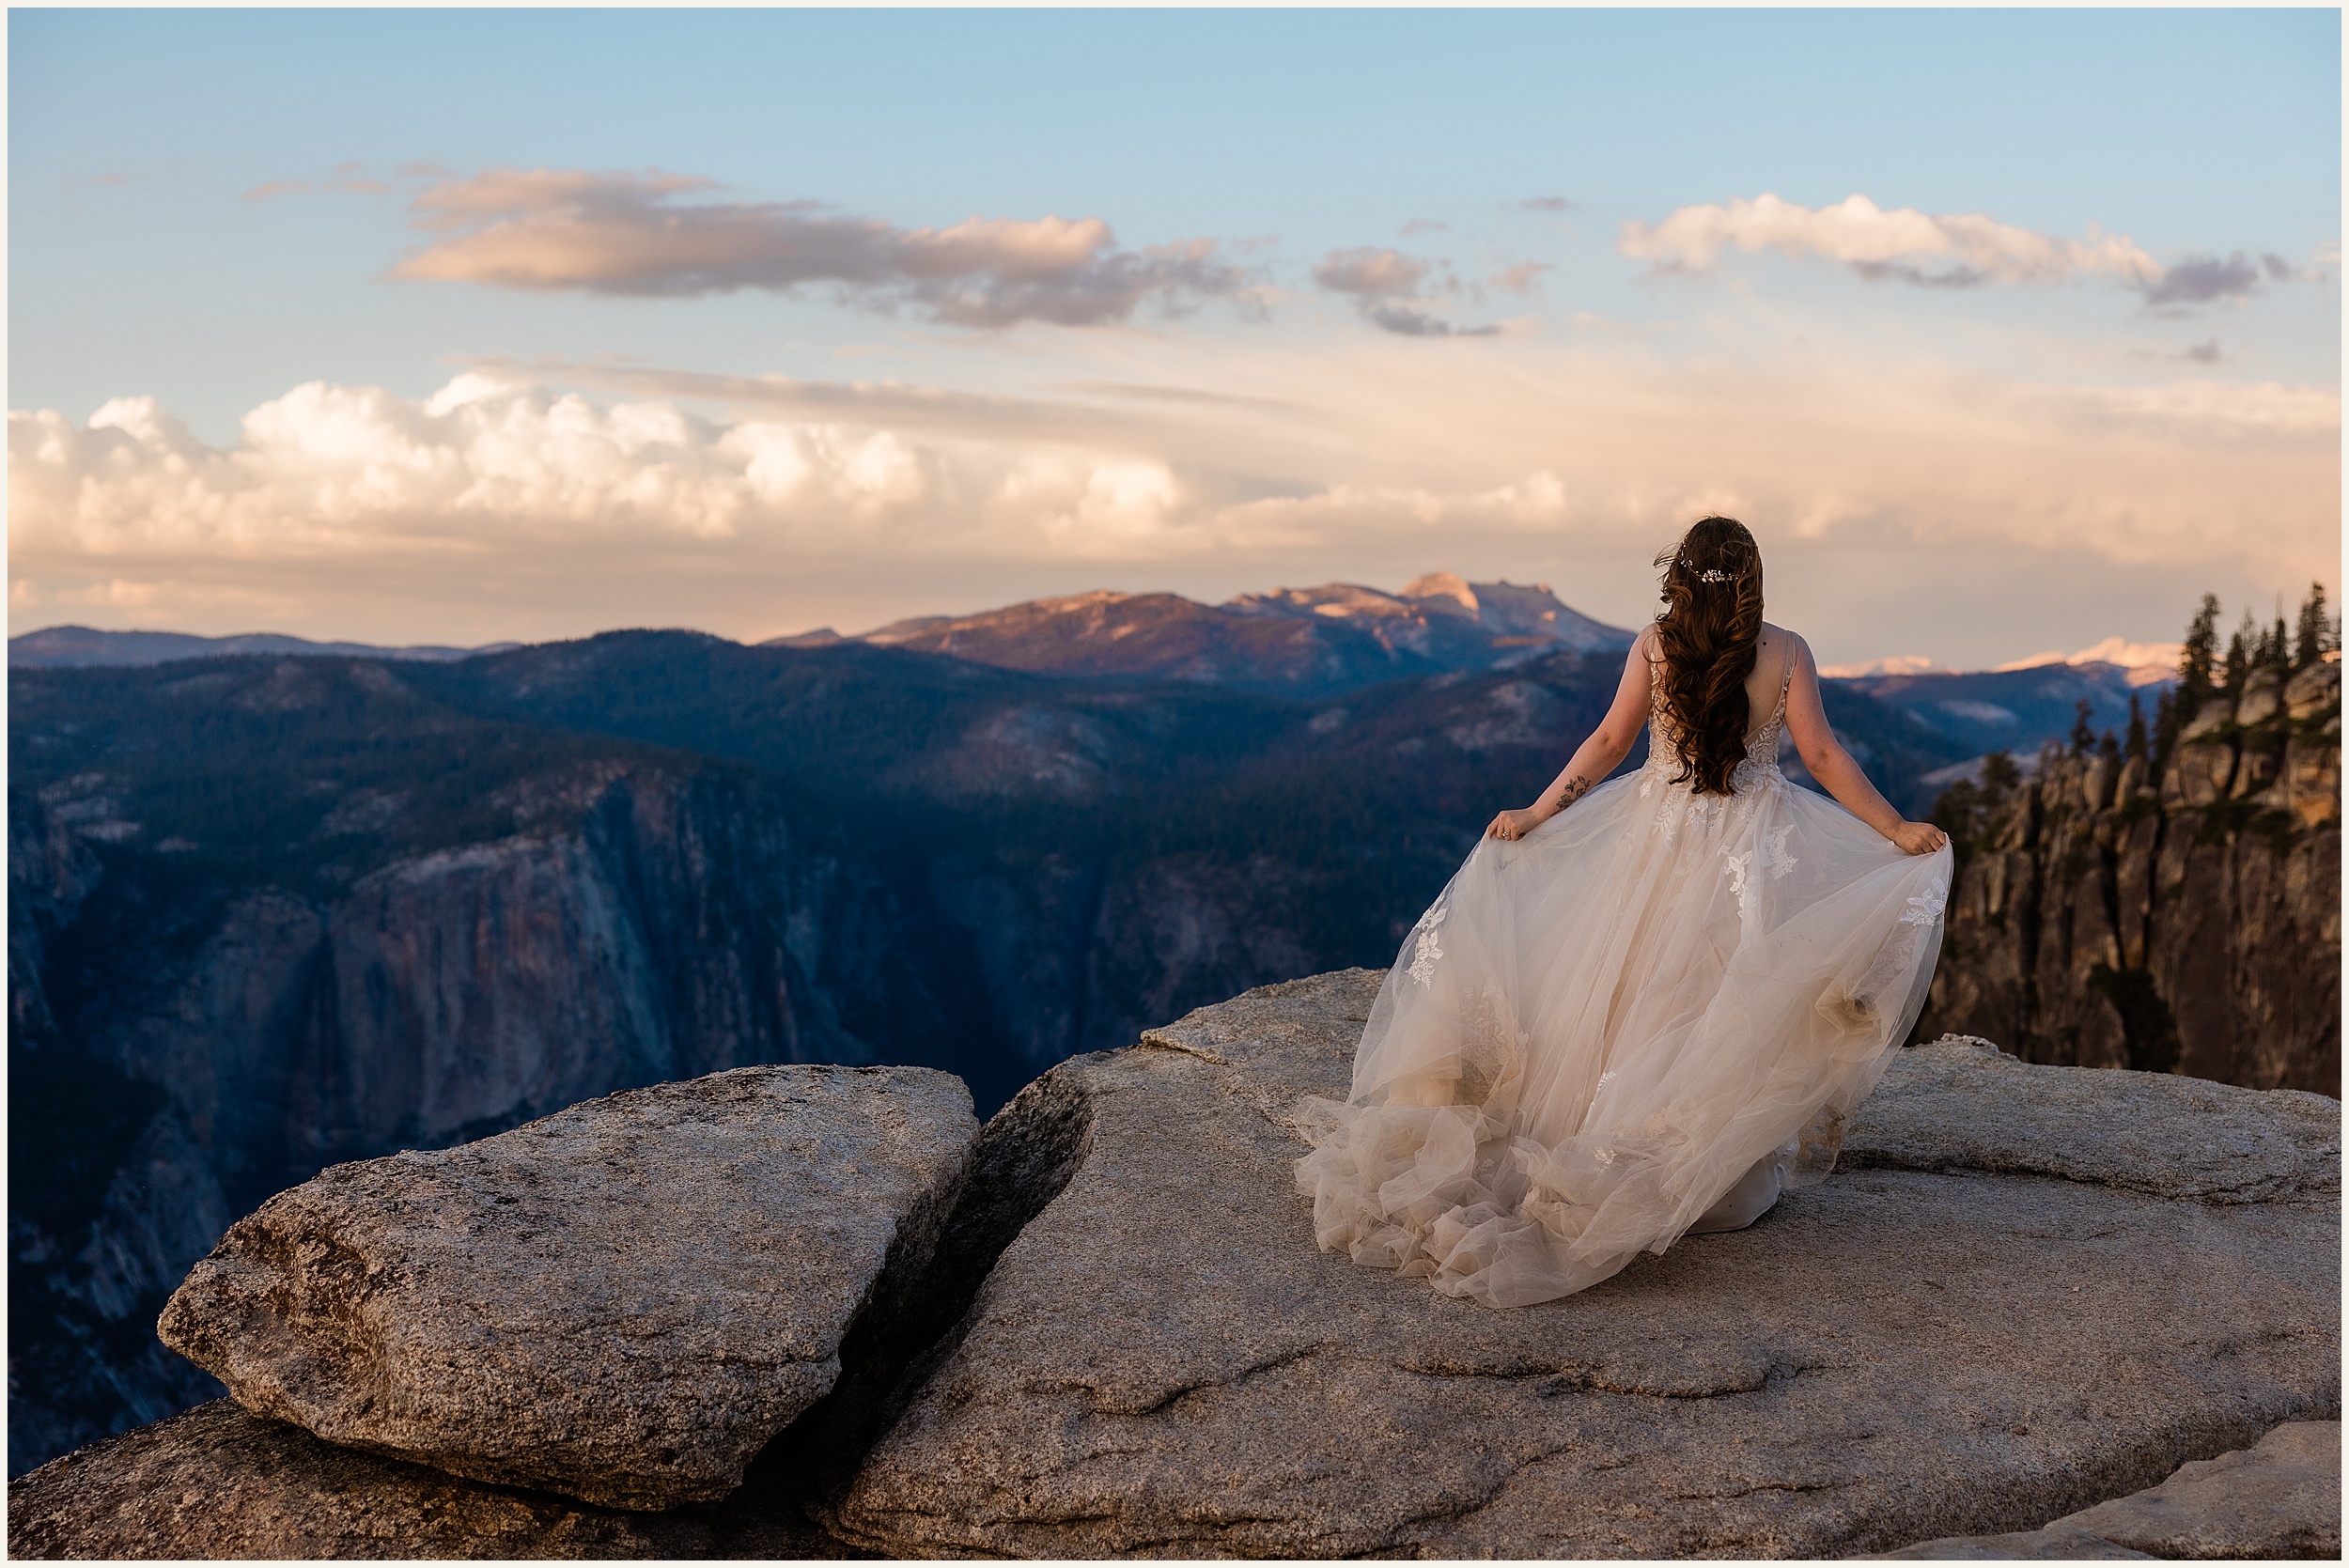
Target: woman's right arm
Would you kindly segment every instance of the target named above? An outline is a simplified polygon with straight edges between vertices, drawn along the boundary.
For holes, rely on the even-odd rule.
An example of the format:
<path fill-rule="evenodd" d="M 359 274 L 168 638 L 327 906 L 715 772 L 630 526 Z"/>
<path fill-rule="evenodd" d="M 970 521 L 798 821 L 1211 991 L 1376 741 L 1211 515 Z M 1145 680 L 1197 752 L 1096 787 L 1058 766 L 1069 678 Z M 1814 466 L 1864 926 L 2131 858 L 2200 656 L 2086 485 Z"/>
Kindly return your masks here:
<path fill-rule="evenodd" d="M 1648 660 L 1654 633 L 1652 629 L 1642 629 L 1629 653 L 1615 700 L 1598 726 L 1587 737 L 1552 784 L 1543 791 L 1532 808 L 1501 812 L 1487 827 L 1487 836 L 1516 840 L 1574 803 L 1610 773 L 1628 755 L 1648 718 L 1651 688 Z"/>
<path fill-rule="evenodd" d="M 1906 820 L 1889 803 L 1834 736 L 1824 710 L 1815 663 L 1806 642 L 1797 636 L 1794 643 L 1795 666 L 1787 693 L 1785 724 L 1810 774 L 1840 803 L 1906 852 L 1922 855 L 1938 849 L 1948 843 L 1946 833 L 1932 824 Z"/>

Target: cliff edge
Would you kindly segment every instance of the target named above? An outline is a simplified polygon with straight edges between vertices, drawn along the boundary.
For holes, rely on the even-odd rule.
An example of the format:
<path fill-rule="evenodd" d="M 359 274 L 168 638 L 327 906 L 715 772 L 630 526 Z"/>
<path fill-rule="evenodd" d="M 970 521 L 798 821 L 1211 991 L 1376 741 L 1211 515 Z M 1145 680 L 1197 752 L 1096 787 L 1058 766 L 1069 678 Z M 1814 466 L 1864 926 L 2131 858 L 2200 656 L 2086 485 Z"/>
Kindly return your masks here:
<path fill-rule="evenodd" d="M 2046 1528 L 2260 1441 L 2281 1424 L 2339 1419 L 2340 1105 L 2311 1093 L 2241 1090 L 2139 1072 L 2030 1066 L 1968 1039 L 1903 1050 L 1851 1127 L 1841 1171 L 1737 1234 L 1688 1238 L 1579 1296 L 1498 1312 L 1316 1250 L 1289 1168 L 1303 1147 L 1288 1119 L 1300 1094 L 1339 1094 L 1380 975 L 1354 970 L 1258 989 L 1044 1075 L 975 1136 L 918 1279 L 879 1289 L 840 1333 L 839 1385 L 767 1445 L 731 1496 L 665 1510 L 619 1510 L 366 1454 L 220 1403 L 58 1459 L 11 1488 L 9 1547 L 22 1556 L 1830 1556 L 1877 1553 Z"/>

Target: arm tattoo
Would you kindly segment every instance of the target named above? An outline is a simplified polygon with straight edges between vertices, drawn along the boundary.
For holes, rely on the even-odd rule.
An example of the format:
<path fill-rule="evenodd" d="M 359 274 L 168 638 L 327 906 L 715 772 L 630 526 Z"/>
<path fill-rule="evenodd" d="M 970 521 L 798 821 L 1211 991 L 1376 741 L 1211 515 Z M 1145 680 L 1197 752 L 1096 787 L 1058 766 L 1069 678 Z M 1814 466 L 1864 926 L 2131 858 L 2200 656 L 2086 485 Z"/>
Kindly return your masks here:
<path fill-rule="evenodd" d="M 1559 797 L 1557 809 L 1562 812 L 1570 806 L 1592 787 L 1591 782 L 1581 775 L 1576 775 L 1565 784 Z"/>

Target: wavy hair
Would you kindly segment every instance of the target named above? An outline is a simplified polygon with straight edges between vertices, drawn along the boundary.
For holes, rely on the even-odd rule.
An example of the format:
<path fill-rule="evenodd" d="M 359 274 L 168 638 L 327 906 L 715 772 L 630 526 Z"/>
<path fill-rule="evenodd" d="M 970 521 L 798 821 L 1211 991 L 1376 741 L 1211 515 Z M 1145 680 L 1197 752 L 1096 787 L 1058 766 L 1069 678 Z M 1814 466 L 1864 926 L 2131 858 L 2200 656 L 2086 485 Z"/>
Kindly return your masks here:
<path fill-rule="evenodd" d="M 1663 571 L 1661 589 L 1665 606 L 1655 621 L 1662 664 L 1660 686 L 1666 715 L 1680 736 L 1681 769 L 1672 782 L 1689 784 L 1699 793 L 1728 795 L 1735 768 L 1744 759 L 1750 711 L 1745 685 L 1755 666 L 1763 613 L 1763 572 L 1759 549 L 1747 527 L 1733 519 L 1711 515 L 1691 525 L 1677 544 L 1655 559 Z"/>

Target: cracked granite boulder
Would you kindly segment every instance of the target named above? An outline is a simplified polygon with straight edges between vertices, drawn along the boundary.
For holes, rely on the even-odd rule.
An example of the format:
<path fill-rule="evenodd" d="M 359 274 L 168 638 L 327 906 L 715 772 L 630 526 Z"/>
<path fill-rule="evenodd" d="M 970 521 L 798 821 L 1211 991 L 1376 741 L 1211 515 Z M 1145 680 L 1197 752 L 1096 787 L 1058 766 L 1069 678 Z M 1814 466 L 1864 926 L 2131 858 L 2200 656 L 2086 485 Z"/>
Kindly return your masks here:
<path fill-rule="evenodd" d="M 767 1441 L 834 1387 L 850 1326 L 922 1275 L 963 1182 L 977 1129 L 965 1086 L 951 1075 L 910 1067 L 764 1066 L 615 1094 L 474 1143 L 337 1166 L 273 1199 L 232 1227 L 169 1301 L 158 1327 L 163 1341 L 220 1378 L 247 1411 L 303 1426 L 325 1440 L 485 1482 L 552 1490 L 614 1509 L 660 1509 L 725 1496 Z"/>
<path fill-rule="evenodd" d="M 1847 1136 L 1844 1169 L 1739 1233 L 1689 1238 L 1582 1294 L 1525 1310 L 1495 1312 L 1316 1250 L 1289 1164 L 1304 1149 L 1286 1119 L 1299 1094 L 1341 1093 L 1379 974 L 1352 970 L 1256 990 L 1146 1035 L 1139 1048 L 1067 1062 L 1007 1109 L 1083 1102 L 1091 1135 L 1064 1188 L 1008 1247 L 898 1421 L 822 1513 L 843 1539 L 895 1555 L 1831 1556 L 1879 1551 L 1929 1538 L 2026 1529 L 2160 1481 L 2185 1462 L 2244 1447 L 2280 1421 L 2339 1417 L 2340 1106 L 2314 1094 L 2235 1090 L 2123 1071 L 2030 1067 L 1963 1041 L 1904 1051 Z"/>
<path fill-rule="evenodd" d="M 2340 1421 L 2285 1422 L 2251 1448 L 2188 1464 L 2157 1486 L 2061 1518 L 2035 1531 L 1928 1541 L 1886 1555 L 1897 1559 L 1952 1560 L 2050 1560 L 2109 1559 L 2340 1560 L 2341 1554 L 2341 1479 Z"/>

